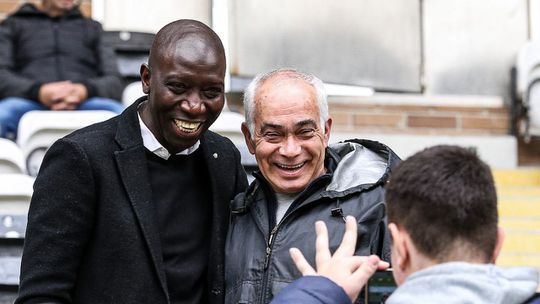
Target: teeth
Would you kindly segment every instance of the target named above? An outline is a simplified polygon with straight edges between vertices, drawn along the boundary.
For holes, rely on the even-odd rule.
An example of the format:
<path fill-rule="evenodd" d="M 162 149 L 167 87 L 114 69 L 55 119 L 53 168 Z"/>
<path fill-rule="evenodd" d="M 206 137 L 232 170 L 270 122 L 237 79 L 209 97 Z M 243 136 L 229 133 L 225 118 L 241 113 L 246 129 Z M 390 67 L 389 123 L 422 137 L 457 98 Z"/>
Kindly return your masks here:
<path fill-rule="evenodd" d="M 200 125 L 202 123 L 198 122 L 192 122 L 175 119 L 175 124 L 176 124 L 178 128 L 182 129 L 187 132 L 192 132 L 196 130 Z"/>
<path fill-rule="evenodd" d="M 302 167 L 305 164 L 303 163 L 296 165 L 289 165 L 277 164 L 277 166 L 283 169 L 292 170 L 298 169 Z"/>

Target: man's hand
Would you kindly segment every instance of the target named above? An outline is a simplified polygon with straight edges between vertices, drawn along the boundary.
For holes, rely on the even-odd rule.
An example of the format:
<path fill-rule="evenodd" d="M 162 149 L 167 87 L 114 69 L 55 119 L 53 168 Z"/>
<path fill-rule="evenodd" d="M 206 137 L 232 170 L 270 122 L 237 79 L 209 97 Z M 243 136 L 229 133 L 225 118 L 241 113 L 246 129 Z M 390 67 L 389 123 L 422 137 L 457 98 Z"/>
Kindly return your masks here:
<path fill-rule="evenodd" d="M 354 256 L 357 236 L 357 226 L 355 218 L 351 216 L 347 216 L 346 221 L 346 229 L 341 243 L 339 247 L 332 256 L 329 249 L 328 233 L 326 226 L 322 221 L 316 222 L 316 266 L 317 270 L 313 269 L 304 257 L 300 250 L 296 248 L 291 248 L 290 251 L 291 256 L 298 270 L 304 275 L 320 275 L 328 278 L 344 289 L 353 303 L 356 299 L 360 291 L 377 269 L 383 270 L 389 267 L 388 263 L 380 260 L 378 256 L 372 255 L 367 257 L 363 256 Z"/>
<path fill-rule="evenodd" d="M 39 98 L 40 102 L 52 110 L 75 110 L 81 102 L 87 98 L 87 91 L 85 86 L 81 84 L 73 83 L 69 81 L 63 81 L 59 82 L 53 82 L 42 85 L 39 91 Z"/>
<path fill-rule="evenodd" d="M 62 81 L 58 82 L 53 82 L 44 84 L 40 87 L 38 95 L 39 101 L 44 105 L 49 108 L 51 108 L 53 104 L 57 103 L 62 98 L 63 98 L 69 94 L 71 82 L 69 81 Z"/>

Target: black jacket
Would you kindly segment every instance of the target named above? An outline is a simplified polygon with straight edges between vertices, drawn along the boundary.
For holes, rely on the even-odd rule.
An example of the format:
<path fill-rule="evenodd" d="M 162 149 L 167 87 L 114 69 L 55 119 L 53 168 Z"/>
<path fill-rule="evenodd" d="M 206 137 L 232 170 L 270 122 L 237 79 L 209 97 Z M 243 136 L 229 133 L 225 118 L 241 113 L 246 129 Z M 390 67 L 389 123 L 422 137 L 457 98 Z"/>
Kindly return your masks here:
<path fill-rule="evenodd" d="M 247 303 L 267 304 L 282 289 L 301 275 L 294 265 L 289 253 L 291 247 L 299 248 L 311 265 L 315 265 L 315 234 L 314 223 L 318 220 L 324 220 L 329 230 L 329 244 L 333 252 L 339 246 L 345 229 L 344 215 L 354 215 L 358 222 L 358 235 L 356 255 L 376 254 L 386 261 L 390 260 L 389 236 L 386 226 L 386 211 L 384 186 L 392 169 L 397 165 L 399 159 L 390 148 L 377 142 L 366 140 L 353 140 L 332 145 L 327 149 L 325 163 L 327 173 L 313 181 L 299 195 L 279 223 L 274 226 L 269 206 L 276 199 L 268 184 L 260 174 L 246 192 L 236 197 L 231 208 L 232 216 L 226 243 L 226 304 Z"/>
<path fill-rule="evenodd" d="M 24 4 L 20 9 L 1 23 L 0 28 L 0 98 L 16 96 L 37 100 L 40 85 L 44 83 L 67 80 L 77 83 L 83 83 L 87 88 L 89 97 L 97 96 L 120 100 L 123 89 L 113 49 L 103 45 L 101 37 L 102 29 L 100 23 L 82 16 L 77 7 L 60 17 L 52 18 L 31 4 Z"/>
<path fill-rule="evenodd" d="M 129 107 L 120 115 L 107 121 L 76 131 L 52 145 L 45 157 L 34 187 L 34 192 L 30 206 L 27 230 L 23 252 L 18 303 L 168 303 L 168 293 L 158 226 L 151 194 L 147 162 L 136 110 L 143 97 Z M 201 139 L 201 148 L 207 165 L 209 178 L 208 189 L 212 197 L 212 219 L 208 273 L 208 303 L 222 304 L 224 292 L 224 246 L 229 215 L 229 202 L 238 193 L 244 190 L 247 185 L 246 175 L 240 163 L 240 154 L 230 140 L 208 130 Z"/>

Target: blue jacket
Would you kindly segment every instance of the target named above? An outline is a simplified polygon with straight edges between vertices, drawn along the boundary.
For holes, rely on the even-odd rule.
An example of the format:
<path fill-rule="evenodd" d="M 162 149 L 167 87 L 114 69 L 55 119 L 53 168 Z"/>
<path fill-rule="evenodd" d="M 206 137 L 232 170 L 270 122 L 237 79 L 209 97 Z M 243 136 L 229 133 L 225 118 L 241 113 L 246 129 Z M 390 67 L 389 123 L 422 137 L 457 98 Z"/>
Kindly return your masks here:
<path fill-rule="evenodd" d="M 387 304 L 440 303 L 453 303 L 518 304 L 522 303 L 531 304 L 539 303 L 539 299 L 532 298 L 538 285 L 538 270 L 528 267 L 501 268 L 491 264 L 472 264 L 461 262 L 451 262 L 430 267 L 412 274 L 387 300 Z M 270 304 L 290 304 L 294 303 L 313 304 L 340 304 L 351 303 L 343 289 L 325 277 L 307 276 L 297 280 L 281 291 Z"/>
<path fill-rule="evenodd" d="M 330 303 L 337 304 L 350 304 L 351 301 L 343 289 L 332 281 L 327 278 L 320 276 L 305 276 L 290 284 L 284 289 L 272 300 L 271 304 L 285 304 L 298 303 L 321 304 L 326 304 Z"/>

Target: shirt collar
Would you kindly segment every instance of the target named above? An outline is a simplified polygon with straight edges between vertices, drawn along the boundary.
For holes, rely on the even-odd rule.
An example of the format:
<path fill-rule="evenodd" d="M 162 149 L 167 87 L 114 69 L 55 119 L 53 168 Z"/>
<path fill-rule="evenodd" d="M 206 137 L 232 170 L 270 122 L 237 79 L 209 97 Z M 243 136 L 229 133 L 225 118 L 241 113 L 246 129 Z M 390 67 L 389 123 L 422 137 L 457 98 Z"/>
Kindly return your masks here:
<path fill-rule="evenodd" d="M 168 150 L 161 145 L 150 130 L 143 121 L 139 113 L 137 113 L 138 118 L 144 147 L 159 157 L 163 159 L 167 160 L 171 155 Z M 178 155 L 189 155 L 195 152 L 199 148 L 200 144 L 200 140 L 196 140 L 198 141 L 192 146 L 175 154 Z"/>

